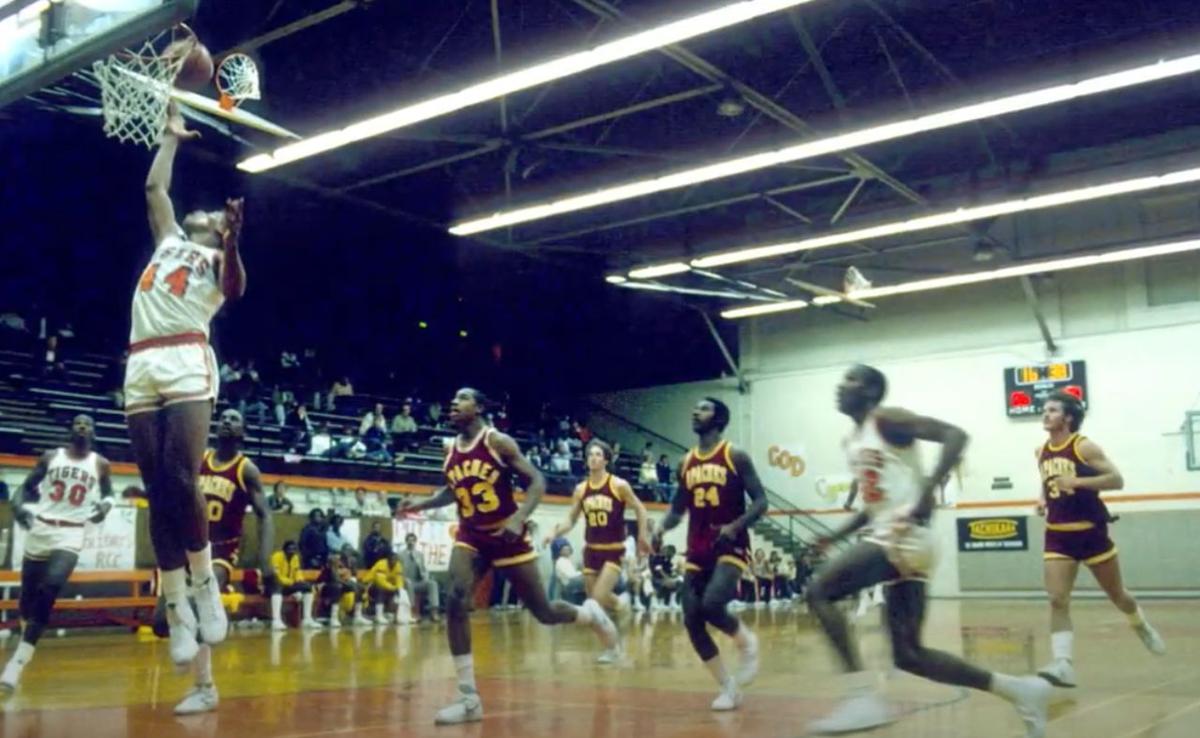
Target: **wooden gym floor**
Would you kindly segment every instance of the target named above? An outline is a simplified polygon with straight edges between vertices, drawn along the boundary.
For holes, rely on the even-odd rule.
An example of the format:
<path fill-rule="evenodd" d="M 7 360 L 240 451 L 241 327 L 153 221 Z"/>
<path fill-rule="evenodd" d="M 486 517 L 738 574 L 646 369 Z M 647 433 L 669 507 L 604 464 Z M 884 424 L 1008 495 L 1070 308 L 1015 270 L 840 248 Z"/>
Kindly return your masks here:
<path fill-rule="evenodd" d="M 0 738 L 271 738 L 425 736 L 600 738 L 784 738 L 804 735 L 807 721 L 826 712 L 840 692 L 828 651 L 808 616 L 786 608 L 740 613 L 761 634 L 762 672 L 737 713 L 713 714 L 707 709 L 715 689 L 690 648 L 679 614 L 663 613 L 621 626 L 627 635 L 627 663 L 619 667 L 595 666 L 596 645 L 590 631 L 576 627 L 544 628 L 522 613 L 476 613 L 473 625 L 477 671 L 487 719 L 481 724 L 435 728 L 432 713 L 453 695 L 454 680 L 442 626 L 429 626 L 306 633 L 235 632 L 215 653 L 215 671 L 222 701 L 217 713 L 176 719 L 170 709 L 191 683 L 168 665 L 165 644 L 122 634 L 52 636 L 44 639 L 18 693 L 0 707 Z M 1054 738 L 1194 738 L 1200 718 L 1200 619 L 1195 601 L 1149 601 L 1144 606 L 1168 643 L 1169 656 L 1151 657 L 1108 603 L 1076 602 L 1078 689 L 1057 692 L 1048 735 Z M 1047 658 L 1045 603 L 1016 601 L 934 602 L 925 634 L 930 645 L 972 655 L 983 665 L 1012 672 L 1031 671 Z M 997 699 L 894 674 L 887 676 L 889 696 L 909 717 L 871 736 L 995 738 L 1022 735 L 1011 708 Z M 858 625 L 868 662 L 884 670 L 887 646 L 872 612 Z M 16 641 L 10 639 L 1 655 L 6 661 Z"/>

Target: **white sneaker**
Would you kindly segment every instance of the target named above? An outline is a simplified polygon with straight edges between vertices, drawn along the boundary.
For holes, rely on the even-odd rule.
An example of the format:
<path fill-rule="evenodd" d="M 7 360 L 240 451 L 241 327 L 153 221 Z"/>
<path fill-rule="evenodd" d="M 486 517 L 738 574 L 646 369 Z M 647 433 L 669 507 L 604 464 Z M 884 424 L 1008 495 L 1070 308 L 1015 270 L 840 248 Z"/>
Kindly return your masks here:
<path fill-rule="evenodd" d="M 329 628 L 332 630 L 340 629 L 342 626 L 340 619 L 335 619 L 331 618 L 329 624 Z"/>
<path fill-rule="evenodd" d="M 271 631 L 287 631 L 287 625 L 283 621 L 279 620 L 273 620 L 270 627 Z"/>
<path fill-rule="evenodd" d="M 1014 699 L 1013 703 L 1026 729 L 1026 738 L 1043 738 L 1046 731 L 1048 703 L 1053 690 L 1049 682 L 1039 676 L 1026 676 L 1018 679 L 1014 689 Z"/>
<path fill-rule="evenodd" d="M 735 677 L 739 686 L 747 686 L 753 682 L 759 670 L 759 645 L 757 636 L 744 625 L 739 626 L 745 630 L 747 637 L 744 646 L 739 648 L 740 654 L 738 667 Z"/>
<path fill-rule="evenodd" d="M 305 630 L 321 630 L 324 626 L 319 622 L 313 619 L 304 619 L 301 624 L 301 628 Z"/>
<path fill-rule="evenodd" d="M 619 643 L 618 632 L 615 625 L 604 611 L 602 607 L 594 600 L 589 599 L 582 605 L 582 609 L 589 613 L 592 622 L 591 626 L 606 649 L 610 650 L 618 647 Z"/>
<path fill-rule="evenodd" d="M 169 651 L 171 659 L 176 665 L 183 666 L 190 664 L 194 659 L 198 651 L 199 645 L 197 638 L 197 622 L 196 617 L 188 603 L 183 602 L 181 608 L 169 602 L 165 604 L 167 622 L 169 629 Z"/>
<path fill-rule="evenodd" d="M 836 734 L 861 731 L 883 726 L 893 721 L 891 710 L 887 704 L 879 695 L 872 693 L 850 697 L 840 703 L 828 717 L 809 723 L 809 732 L 815 734 Z"/>
<path fill-rule="evenodd" d="M 215 577 L 210 574 L 206 580 L 192 587 L 192 597 L 195 602 L 199 633 L 204 643 L 211 646 L 219 644 L 225 640 L 228 630 L 228 617 L 221 601 L 219 585 Z"/>
<path fill-rule="evenodd" d="M 741 705 L 742 701 L 742 695 L 735 685 L 731 684 L 716 697 L 711 704 L 712 711 L 730 711 L 735 709 Z"/>
<path fill-rule="evenodd" d="M 481 721 L 483 717 L 482 705 L 478 693 L 474 691 L 466 692 L 460 687 L 459 696 L 457 700 L 439 710 L 435 717 L 435 724 L 442 725 Z"/>
<path fill-rule="evenodd" d="M 618 663 L 621 659 L 621 649 L 618 647 L 605 649 L 596 659 L 596 663 L 606 665 Z"/>
<path fill-rule="evenodd" d="M 174 715 L 190 715 L 214 711 L 217 707 L 219 702 L 218 693 L 214 685 L 203 687 L 197 686 L 187 693 L 181 702 L 174 707 Z"/>
<path fill-rule="evenodd" d="M 15 659 L 10 659 L 0 676 L 0 694 L 9 694 L 16 691 L 19 684 L 20 678 L 23 668 L 23 664 L 18 663 Z"/>
<path fill-rule="evenodd" d="M 355 627 L 371 627 L 374 623 L 372 619 L 363 615 L 357 615 L 353 617 L 352 624 Z"/>
<path fill-rule="evenodd" d="M 1065 688 L 1075 688 L 1077 684 L 1072 662 L 1065 659 L 1058 659 L 1038 670 L 1037 675 L 1054 686 Z"/>
<path fill-rule="evenodd" d="M 1139 626 L 1135 626 L 1134 630 L 1148 650 L 1155 655 L 1165 655 L 1167 650 L 1164 641 L 1156 630 L 1148 622 L 1144 622 Z"/>

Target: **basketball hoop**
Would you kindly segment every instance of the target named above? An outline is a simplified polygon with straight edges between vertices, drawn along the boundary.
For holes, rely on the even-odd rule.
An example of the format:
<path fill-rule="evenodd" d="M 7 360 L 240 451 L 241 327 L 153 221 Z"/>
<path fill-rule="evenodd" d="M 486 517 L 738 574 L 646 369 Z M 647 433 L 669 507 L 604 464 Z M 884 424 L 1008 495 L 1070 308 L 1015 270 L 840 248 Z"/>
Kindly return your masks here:
<path fill-rule="evenodd" d="M 147 41 L 137 50 L 126 49 L 94 64 L 93 71 L 100 87 L 105 133 L 108 137 L 153 148 L 159 141 L 166 122 L 171 89 L 187 57 L 187 52 L 165 57 L 159 50 L 178 40 L 189 40 L 194 44 L 199 42 L 190 28 L 182 24 L 169 31 L 164 31 Z"/>
<path fill-rule="evenodd" d="M 238 106 L 246 99 L 257 100 L 261 97 L 259 72 L 256 64 L 251 57 L 243 53 L 233 53 L 223 59 L 216 70 L 215 84 L 220 94 L 219 103 L 222 109 L 228 111 Z"/>

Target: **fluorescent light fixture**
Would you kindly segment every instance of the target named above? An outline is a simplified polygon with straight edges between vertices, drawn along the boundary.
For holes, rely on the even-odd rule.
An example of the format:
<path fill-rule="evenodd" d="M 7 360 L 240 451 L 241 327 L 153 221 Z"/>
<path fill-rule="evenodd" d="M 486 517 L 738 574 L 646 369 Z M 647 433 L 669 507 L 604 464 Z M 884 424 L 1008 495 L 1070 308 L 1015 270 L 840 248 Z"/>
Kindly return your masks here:
<path fill-rule="evenodd" d="M 655 278 L 688 272 L 692 269 L 688 264 L 681 262 L 673 262 L 664 264 L 651 266 L 632 270 L 628 274 L 628 278 L 642 280 Z"/>
<path fill-rule="evenodd" d="M 614 274 L 606 276 L 606 281 L 611 284 L 622 284 L 626 282 L 627 278 L 621 275 Z"/>
<path fill-rule="evenodd" d="M 696 15 L 653 28 L 586 50 L 519 70 L 460 90 L 411 105 L 291 144 L 276 149 L 273 153 L 254 156 L 239 163 L 237 168 L 250 172 L 260 172 L 469 107 L 634 56 L 745 22 L 761 16 L 808 3 L 814 0 L 742 0 Z"/>
<path fill-rule="evenodd" d="M 632 282 L 619 283 L 619 287 L 629 289 L 695 296 L 745 300 L 766 300 L 770 298 L 754 295 L 749 295 L 733 291 L 726 291 L 710 290 L 686 287 L 678 287 L 655 282 Z"/>
<path fill-rule="evenodd" d="M 793 241 L 738 249 L 698 258 L 691 262 L 691 267 L 705 269 L 737 263 L 781 256 L 793 253 L 932 229 L 995 217 L 1077 203 L 1191 183 L 1200 181 L 1200 168 L 1191 168 L 1157 175 L 1134 178 L 969 208 L 961 208 L 911 219 Z"/>
<path fill-rule="evenodd" d="M 733 319 L 802 309 L 809 306 L 809 302 L 802 300 L 792 300 L 748 307 L 731 309 L 721 312 L 722 317 Z"/>
<path fill-rule="evenodd" d="M 784 148 L 735 158 L 654 178 L 635 181 L 592 192 L 504 212 L 455 224 L 448 230 L 455 235 L 469 235 L 723 178 L 782 164 L 804 160 L 952 126 L 1053 104 L 1200 71 L 1200 53 L 1069 83 L 1003 97 L 958 108 L 802 143 Z"/>
<path fill-rule="evenodd" d="M 1037 261 L 990 270 L 925 279 L 855 291 L 851 296 L 855 298 L 868 299 L 940 289 L 1048 272 L 1063 271 L 1098 265 L 1123 262 L 1200 250 L 1200 239 L 1190 239 L 1168 243 L 1122 249 L 1105 253 L 1081 255 Z M 726 318 L 739 318 L 798 309 L 806 306 L 802 300 L 723 311 L 721 315 Z M 814 303 L 824 305 L 840 302 L 840 298 L 831 295 L 815 299 Z"/>

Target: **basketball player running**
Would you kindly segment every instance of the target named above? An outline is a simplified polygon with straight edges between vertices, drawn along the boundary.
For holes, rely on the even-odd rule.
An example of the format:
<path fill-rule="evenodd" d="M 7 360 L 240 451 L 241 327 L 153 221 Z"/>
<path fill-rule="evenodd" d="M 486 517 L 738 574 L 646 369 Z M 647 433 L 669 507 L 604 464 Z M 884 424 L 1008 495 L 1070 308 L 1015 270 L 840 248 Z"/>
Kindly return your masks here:
<path fill-rule="evenodd" d="M 625 551 L 625 509 L 627 505 L 634 510 L 638 524 L 637 549 L 642 556 L 650 552 L 645 508 L 627 481 L 610 473 L 608 468 L 613 459 L 613 449 L 606 443 L 595 438 L 587 444 L 585 454 L 589 477 L 576 486 L 567 519 L 555 527 L 545 539 L 545 545 L 572 530 L 581 515 L 585 518 L 585 547 L 583 557 L 583 574 L 586 594 L 611 614 L 617 610 L 621 602 L 613 592 L 620 579 Z M 614 663 L 620 659 L 620 644 L 603 652 L 596 660 L 601 663 Z"/>
<path fill-rule="evenodd" d="M 0 676 L 0 691 L 11 692 L 17 688 L 23 669 L 31 660 L 59 593 L 75 568 L 82 547 L 85 522 L 103 522 L 112 505 L 112 488 L 109 461 L 93 451 L 94 425 L 92 417 L 78 414 L 72 422 L 68 446 L 49 451 L 40 458 L 12 501 L 14 520 L 28 532 L 23 557 L 19 610 L 23 622 L 22 639 Z M 38 502 L 35 511 L 26 505 Z"/>
<path fill-rule="evenodd" d="M 617 645 L 617 630 L 596 600 L 587 600 L 581 608 L 562 602 L 549 602 L 539 574 L 536 556 L 526 531 L 526 522 L 545 494 L 545 481 L 540 471 L 528 461 L 512 438 L 487 425 L 483 417 L 486 399 L 480 391 L 467 387 L 458 391 L 450 405 L 449 420 L 457 432 L 444 463 L 446 485 L 432 497 L 417 503 L 407 499 L 396 509 L 399 515 L 457 503 L 459 525 L 449 564 L 449 589 L 446 600 L 447 631 L 458 679 L 458 698 L 436 714 L 436 724 L 454 724 L 482 720 L 484 710 L 475 683 L 469 620 L 470 599 L 478 579 L 490 568 L 503 568 L 519 599 L 538 621 L 545 624 L 577 623 L 592 627 L 607 650 Z M 525 501 L 518 507 L 512 478 L 515 474 L 524 481 Z"/>
<path fill-rule="evenodd" d="M 244 421 L 238 410 L 228 409 L 220 415 L 216 449 L 204 452 L 197 483 L 205 499 L 209 533 L 212 542 L 214 572 L 221 592 L 225 592 L 229 586 L 237 562 L 247 506 L 252 508 L 258 519 L 259 541 L 259 560 L 262 568 L 264 588 L 273 595 L 278 586 L 272 569 L 273 525 L 257 466 L 241 450 L 244 439 Z M 218 694 L 213 679 L 211 664 L 211 646 L 205 641 L 200 646 L 193 664 L 194 686 L 173 711 L 181 716 L 214 710 L 218 704 Z"/>
<path fill-rule="evenodd" d="M 663 534 L 679 525 L 685 512 L 688 516 L 687 549 L 682 599 L 685 625 L 694 648 L 722 690 L 710 705 L 714 711 L 735 710 L 741 703 L 740 687 L 751 683 L 758 671 L 758 641 L 752 631 L 728 611 L 727 604 L 736 599 L 743 573 L 749 569 L 749 529 L 768 510 L 765 494 L 749 455 L 721 438 L 730 420 L 729 408 L 716 398 L 704 398 L 693 409 L 692 425 L 699 438 L 698 445 L 685 455 L 678 473 L 678 489 L 668 512 L 654 536 L 654 550 L 661 550 Z M 709 624 L 731 637 L 739 650 L 740 659 L 737 673 L 732 677 L 725 668 L 718 648 L 707 629 Z"/>
<path fill-rule="evenodd" d="M 856 643 L 848 629 L 845 616 L 835 604 L 838 600 L 881 582 L 886 584 L 885 618 L 892 642 L 894 664 L 899 668 L 930 680 L 991 692 L 1013 703 L 1025 724 L 1027 737 L 1036 738 L 1044 735 L 1050 684 L 1035 676 L 1017 677 L 985 671 L 949 654 L 925 647 L 920 637 L 926 609 L 925 572 L 902 571 L 893 560 L 903 565 L 894 548 L 896 538 L 912 525 L 926 526 L 932 514 L 936 487 L 958 462 L 969 438 L 959 427 L 895 407 L 879 407 L 886 392 L 886 378 L 877 368 L 861 365 L 850 368 L 837 389 L 838 410 L 852 419 L 856 426 L 843 444 L 864 508 L 836 533 L 818 543 L 822 548 L 866 526 L 867 535 L 824 567 L 808 590 L 808 602 L 850 677 L 850 694 L 828 717 L 810 724 L 810 731 L 819 734 L 844 733 L 869 729 L 892 722 L 891 710 L 874 689 L 874 674 L 865 670 Z M 922 475 L 917 439 L 941 444 L 941 455 L 933 475 Z"/>
<path fill-rule="evenodd" d="M 238 244 L 242 221 L 243 201 L 227 200 L 224 212 L 192 212 L 178 226 L 169 193 L 174 160 L 180 143 L 199 135 L 186 129 L 180 112 L 172 105 L 163 136 L 146 181 L 147 209 L 156 248 L 136 287 L 132 303 L 131 344 L 125 379 L 125 408 L 134 455 L 149 499 L 151 539 L 160 568 L 170 630 L 170 655 L 175 664 L 189 664 L 198 652 L 197 631 L 205 643 L 214 645 L 225 639 L 228 625 L 212 563 L 204 498 L 196 485 L 218 387 L 215 357 L 208 343 L 210 322 L 227 298 L 236 299 L 244 294 L 246 279 Z M 195 615 L 189 605 L 188 568 L 191 573 L 191 595 L 197 605 Z"/>
<path fill-rule="evenodd" d="M 1058 687 L 1076 687 L 1073 663 L 1073 633 L 1070 612 L 1070 599 L 1080 564 L 1085 564 L 1114 605 L 1126 615 L 1131 625 L 1148 650 L 1157 655 L 1166 654 L 1166 644 L 1146 619 L 1139 604 L 1124 586 L 1117 556 L 1117 548 L 1108 535 L 1109 514 L 1099 492 L 1123 488 L 1123 478 L 1115 465 L 1095 442 L 1079 434 L 1085 414 L 1081 402 L 1069 393 L 1054 393 L 1045 402 L 1043 408 L 1043 427 L 1049 439 L 1035 450 L 1042 482 L 1042 490 L 1037 512 L 1047 518 L 1044 548 L 1044 580 L 1051 607 L 1051 632 L 1052 662 L 1037 673 Z"/>

